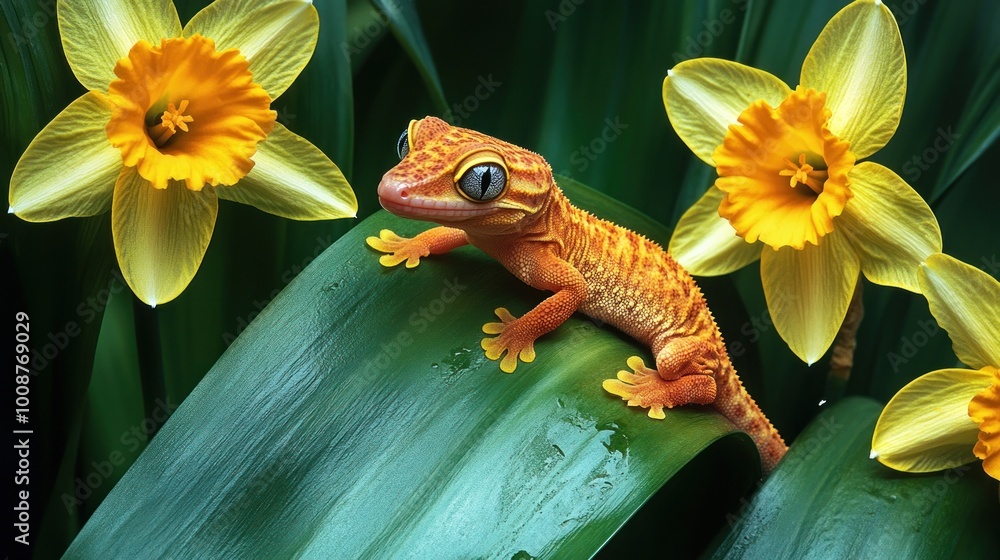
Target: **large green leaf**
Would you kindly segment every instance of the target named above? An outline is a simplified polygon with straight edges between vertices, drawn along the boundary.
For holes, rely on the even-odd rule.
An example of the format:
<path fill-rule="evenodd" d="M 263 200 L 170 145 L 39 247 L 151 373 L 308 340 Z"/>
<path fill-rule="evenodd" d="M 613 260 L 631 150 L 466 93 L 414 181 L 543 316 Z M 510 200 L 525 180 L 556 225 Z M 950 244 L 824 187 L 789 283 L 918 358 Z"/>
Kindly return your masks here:
<path fill-rule="evenodd" d="M 709 447 L 712 460 L 686 472 L 659 497 L 658 503 L 686 503 L 659 532 L 645 532 L 618 546 L 656 545 L 669 535 L 678 548 L 698 552 L 759 473 L 759 461 L 750 439 L 710 409 L 687 408 L 669 411 L 666 421 L 657 422 L 600 389 L 600 381 L 623 368 L 627 356 L 647 351 L 613 330 L 577 316 L 537 343 L 538 359 L 507 376 L 482 355 L 480 327 L 500 304 L 522 314 L 544 295 L 521 284 L 485 255 L 470 247 L 422 263 L 416 270 L 382 268 L 363 238 L 387 227 L 408 236 L 428 226 L 381 213 L 365 221 L 324 253 L 286 289 L 235 342 L 171 418 L 91 518 L 69 550 L 67 557 L 122 557 L 139 553 L 180 557 L 388 557 L 513 557 L 518 554 L 588 557 L 689 461 Z M 585 206 L 611 209 L 604 214 L 662 239 L 666 233 L 647 218 L 567 181 L 571 196 Z M 709 470 L 722 481 L 708 501 L 696 481 Z"/>
<path fill-rule="evenodd" d="M 874 424 L 883 406 L 866 398 L 850 398 L 822 413 L 800 436 L 751 502 L 729 516 L 733 529 L 716 550 L 713 558 L 763 559 L 786 558 L 993 558 L 1000 547 L 1000 508 L 997 503 L 997 481 L 986 476 L 978 462 L 936 474 L 910 475 L 890 470 L 868 457 Z"/>

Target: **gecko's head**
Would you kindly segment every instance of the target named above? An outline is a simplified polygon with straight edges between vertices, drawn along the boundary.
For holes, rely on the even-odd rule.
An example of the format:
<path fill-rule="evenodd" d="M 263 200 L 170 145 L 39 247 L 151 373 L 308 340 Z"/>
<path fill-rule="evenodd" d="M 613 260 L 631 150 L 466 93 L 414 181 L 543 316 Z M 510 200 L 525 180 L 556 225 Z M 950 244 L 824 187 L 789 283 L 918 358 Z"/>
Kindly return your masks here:
<path fill-rule="evenodd" d="M 381 205 L 390 212 L 408 218 L 435 222 L 457 228 L 472 229 L 481 234 L 501 234 L 517 232 L 523 225 L 532 220 L 549 196 L 554 184 L 550 167 L 540 155 L 474 131 L 452 126 L 432 116 L 419 120 L 411 121 L 396 145 L 401 162 L 385 173 L 377 189 Z"/>

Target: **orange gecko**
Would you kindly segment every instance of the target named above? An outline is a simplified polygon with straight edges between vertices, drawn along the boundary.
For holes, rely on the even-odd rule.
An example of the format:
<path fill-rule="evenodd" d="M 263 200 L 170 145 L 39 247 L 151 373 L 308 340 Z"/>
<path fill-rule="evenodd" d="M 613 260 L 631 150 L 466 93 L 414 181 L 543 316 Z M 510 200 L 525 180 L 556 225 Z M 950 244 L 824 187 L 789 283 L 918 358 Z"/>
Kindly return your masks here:
<path fill-rule="evenodd" d="M 485 324 L 482 345 L 488 359 L 499 360 L 503 372 L 514 372 L 519 359 L 526 363 L 535 360 L 534 340 L 555 329 L 577 311 L 612 325 L 653 349 L 657 368 L 651 369 L 637 355 L 626 360 L 630 369 L 603 383 L 604 389 L 627 400 L 628 405 L 646 407 L 651 418 L 664 419 L 663 409 L 686 404 L 710 404 L 754 439 L 760 451 L 765 473 L 769 473 L 788 448 L 742 385 L 727 354 L 722 337 L 700 291 L 690 276 L 656 242 L 572 206 L 555 182 L 549 164 L 537 154 L 477 132 L 449 125 L 440 119 L 429 117 L 411 122 L 397 143 L 400 163 L 385 174 L 377 190 L 382 207 L 399 216 L 443 224 L 407 240 L 386 229 L 366 242 L 381 253 L 380 263 L 389 268 L 405 261 L 407 268 L 417 267 L 420 258 L 472 244 L 493 257 L 524 283 L 553 294 L 519 319 L 503 308 L 495 309 L 500 321 Z"/>

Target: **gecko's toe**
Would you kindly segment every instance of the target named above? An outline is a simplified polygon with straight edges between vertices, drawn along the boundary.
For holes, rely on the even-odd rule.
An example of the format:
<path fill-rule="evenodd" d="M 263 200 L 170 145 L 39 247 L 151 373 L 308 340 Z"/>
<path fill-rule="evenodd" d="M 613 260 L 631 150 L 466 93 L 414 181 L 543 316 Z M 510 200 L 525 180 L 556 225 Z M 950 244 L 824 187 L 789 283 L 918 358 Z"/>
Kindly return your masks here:
<path fill-rule="evenodd" d="M 497 342 L 498 338 L 491 338 L 487 337 L 482 339 L 481 346 L 485 352 L 486 357 L 491 360 L 495 360 L 499 359 L 505 349 Z"/>
<path fill-rule="evenodd" d="M 401 257 L 394 254 L 388 254 L 382 255 L 379 259 L 379 263 L 383 266 L 389 268 L 393 267 L 406 260 L 404 257 Z"/>
<path fill-rule="evenodd" d="M 501 334 L 506 331 L 507 327 L 517 319 L 505 308 L 502 307 L 495 310 L 497 317 L 501 319 L 501 322 L 491 322 L 483 325 L 482 329 L 485 334 Z"/>
<path fill-rule="evenodd" d="M 508 351 L 500 362 L 500 369 L 505 373 L 512 373 L 515 371 L 517 364 L 517 352 Z"/>
<path fill-rule="evenodd" d="M 382 229 L 380 232 L 378 237 L 370 236 L 366 238 L 366 243 L 376 250 L 383 252 L 388 252 L 392 251 L 394 246 L 405 240 L 390 230 L 386 229 Z"/>
<path fill-rule="evenodd" d="M 528 363 L 533 362 L 536 356 L 532 341 L 527 344 L 519 353 L 519 357 L 522 362 Z"/>

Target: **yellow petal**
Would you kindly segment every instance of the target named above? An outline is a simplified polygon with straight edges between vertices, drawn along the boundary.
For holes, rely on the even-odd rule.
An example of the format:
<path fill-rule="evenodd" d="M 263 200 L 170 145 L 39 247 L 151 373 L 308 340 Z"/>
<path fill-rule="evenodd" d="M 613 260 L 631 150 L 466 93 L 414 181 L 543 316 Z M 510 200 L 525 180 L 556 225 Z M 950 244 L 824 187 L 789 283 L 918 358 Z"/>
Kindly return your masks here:
<path fill-rule="evenodd" d="M 57 13 L 63 48 L 70 66 L 77 78 L 87 89 L 105 91 L 115 76 L 113 71 L 118 60 L 127 55 L 134 44 L 141 40 L 151 43 L 159 43 L 161 39 L 179 36 L 182 28 L 172 0 L 87 0 L 77 1 L 59 0 Z"/>
<path fill-rule="evenodd" d="M 945 369 L 931 372 L 916 379 L 901 389 L 888 403 L 878 419 L 872 439 L 872 456 L 893 469 L 909 472 L 930 472 L 954 467 L 974 461 L 973 447 L 976 441 L 978 428 L 967 412 L 970 400 L 991 382 L 989 374 L 965 369 Z"/>
<path fill-rule="evenodd" d="M 139 175 L 134 168 L 125 168 L 116 184 L 112 212 L 112 225 L 115 247 L 119 264 L 126 282 L 143 302 L 153 306 L 173 300 L 183 291 L 197 272 L 213 232 L 217 214 L 218 200 L 214 188 L 207 186 L 200 191 L 193 191 L 185 187 L 184 182 L 170 181 L 166 189 L 156 189 Z"/>
<path fill-rule="evenodd" d="M 663 101 L 670 121 L 677 134 L 698 157 L 710 165 L 715 165 L 712 156 L 714 149 L 721 144 L 729 126 L 737 123 L 737 117 L 755 101 L 763 100 L 773 107 L 777 107 L 790 92 L 789 87 L 779 79 L 767 72 L 727 60 L 708 58 L 700 58 L 682 62 L 670 70 L 663 83 L 662 92 Z"/>
<path fill-rule="evenodd" d="M 255 164 L 251 172 L 233 187 L 218 187 L 217 192 L 220 198 L 251 205 L 266 212 L 287 218 L 299 220 L 323 220 L 357 216 L 357 202 L 354 192 L 337 166 L 321 151 L 302 137 L 296 135 L 278 123 L 265 142 L 258 144 L 258 151 L 252 158 Z"/>
<path fill-rule="evenodd" d="M 832 343 L 843 321 L 857 282 L 860 267 L 859 260 L 846 238 L 837 230 L 823 238 L 818 246 L 807 245 L 799 251 L 788 246 L 779 250 L 765 249 L 761 256 L 761 276 L 769 313 L 778 333 L 800 359 L 811 365 L 823 355 Z"/>
<path fill-rule="evenodd" d="M 956 356 L 964 363 L 973 368 L 982 368 L 986 366 L 1000 366 L 1000 295 L 1000 283 L 985 272 L 945 254 L 938 253 L 929 257 L 919 270 L 919 285 L 929 304 L 931 313 L 950 336 Z"/>
<path fill-rule="evenodd" d="M 691 274 L 697 276 L 715 276 L 727 274 L 743 267 L 759 259 L 761 252 L 761 244 L 747 242 L 736 234 L 735 230 L 726 219 L 719 217 L 719 205 L 725 194 L 713 185 L 703 197 L 685 212 L 674 231 L 670 241 L 668 252 Z"/>
<path fill-rule="evenodd" d="M 265 89 L 273 100 L 282 94 L 292 83 L 311 58 L 318 38 L 319 22 L 318 14 L 311 2 L 302 0 L 216 0 L 193 17 L 184 28 L 183 33 L 188 36 L 198 33 L 215 40 L 218 49 L 237 48 L 250 62 L 250 69 L 255 81 Z"/>
<path fill-rule="evenodd" d="M 983 461 L 983 467 L 990 476 L 1000 480 L 1000 369 L 993 367 L 987 367 L 982 370 L 989 373 L 992 379 L 991 385 L 974 397 L 970 403 L 968 409 L 970 418 L 979 425 L 978 441 L 973 453 Z"/>
<path fill-rule="evenodd" d="M 832 133 L 849 142 L 852 151 L 858 159 L 863 159 L 883 147 L 894 134 L 902 112 L 906 89 L 906 65 L 903 45 L 895 19 L 887 6 L 880 1 L 870 0 L 859 0 L 848 5 L 829 21 L 813 45 L 802 66 L 800 85 L 827 92 L 827 105 L 832 111 L 829 127 Z"/>
<path fill-rule="evenodd" d="M 91 92 L 81 96 L 60 113 L 36 136 L 18 162 L 11 177 L 9 196 L 11 211 L 23 219 L 34 222 L 46 222 L 74 216 L 89 216 L 101 213 L 110 209 L 115 182 L 122 168 L 121 154 L 109 144 L 104 128 L 112 111 L 111 104 L 99 93 Z"/>
<path fill-rule="evenodd" d="M 877 284 L 898 287 L 920 293 L 917 274 L 920 265 L 929 255 L 942 251 L 942 237 L 936 218 L 926 202 L 902 179 L 889 169 L 870 161 L 856 165 L 849 175 L 854 196 L 847 204 L 837 223 L 850 238 L 861 257 L 862 271 L 869 280 Z"/>

